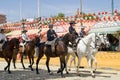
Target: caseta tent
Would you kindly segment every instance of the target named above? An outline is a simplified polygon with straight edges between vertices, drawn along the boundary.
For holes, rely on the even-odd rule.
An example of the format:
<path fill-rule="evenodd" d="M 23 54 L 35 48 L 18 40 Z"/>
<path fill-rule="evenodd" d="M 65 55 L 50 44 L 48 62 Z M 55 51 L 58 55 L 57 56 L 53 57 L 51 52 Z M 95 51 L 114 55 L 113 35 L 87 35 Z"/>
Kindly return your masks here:
<path fill-rule="evenodd" d="M 116 34 L 120 33 L 120 21 L 109 21 L 105 22 L 100 22 L 95 24 L 89 32 L 90 33 L 96 33 L 107 34 L 105 33 L 110 34 Z M 118 37 L 119 41 L 119 45 L 117 50 L 120 51 L 120 34 Z"/>

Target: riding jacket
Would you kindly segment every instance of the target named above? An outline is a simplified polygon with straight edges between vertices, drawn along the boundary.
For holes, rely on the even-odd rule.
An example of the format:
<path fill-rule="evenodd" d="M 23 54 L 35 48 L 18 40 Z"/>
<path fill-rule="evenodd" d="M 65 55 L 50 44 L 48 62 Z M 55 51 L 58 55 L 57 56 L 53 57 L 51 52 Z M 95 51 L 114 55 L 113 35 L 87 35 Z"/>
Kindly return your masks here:
<path fill-rule="evenodd" d="M 85 35 L 86 34 L 85 31 L 81 31 L 80 33 L 80 37 L 83 38 Z"/>
<path fill-rule="evenodd" d="M 57 36 L 56 32 L 54 30 L 50 30 L 50 28 L 47 32 L 47 40 L 50 41 L 54 40 Z"/>
<path fill-rule="evenodd" d="M 75 29 L 71 26 L 69 28 L 69 33 L 74 34 L 78 36 L 78 34 Z"/>

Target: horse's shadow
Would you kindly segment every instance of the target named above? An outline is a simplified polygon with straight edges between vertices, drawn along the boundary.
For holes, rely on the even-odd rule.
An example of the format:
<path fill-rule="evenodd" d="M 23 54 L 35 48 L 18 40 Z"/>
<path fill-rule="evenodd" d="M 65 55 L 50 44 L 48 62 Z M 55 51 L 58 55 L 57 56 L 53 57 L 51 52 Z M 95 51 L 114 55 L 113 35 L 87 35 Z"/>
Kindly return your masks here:
<path fill-rule="evenodd" d="M 98 77 L 111 78 L 111 75 L 117 75 L 119 73 L 113 72 L 109 71 L 111 72 L 107 71 L 107 72 L 102 70 L 100 71 L 101 70 L 95 72 L 95 77 L 92 78 Z M 91 76 L 92 77 L 89 70 L 80 70 L 80 72 L 79 76 L 82 77 L 90 77 Z M 77 76 L 78 76 L 76 72 L 69 72 L 69 74 L 65 74 L 66 77 Z"/>
<path fill-rule="evenodd" d="M 48 74 L 47 69 L 48 68 L 44 69 L 40 69 L 39 67 L 39 70 L 40 74 L 36 74 L 35 68 L 34 71 L 32 71 L 28 68 L 27 67 L 24 71 L 23 69 L 17 70 L 12 70 L 12 72 L 13 73 L 9 74 L 6 72 L 2 70 L 0 70 L 0 77 L 1 75 L 0 80 L 14 80 L 12 79 L 16 80 L 14 79 L 19 80 L 41 80 L 52 79 L 50 80 L 55 79 L 61 79 L 63 78 L 59 75 L 61 74 L 57 74 L 57 70 L 52 70 L 53 74 L 52 75 Z M 80 76 L 77 75 L 75 71 L 69 72 L 69 74 L 66 74 L 64 70 L 64 73 L 65 77 L 70 78 L 71 77 L 72 78 L 76 78 L 83 77 L 84 78 L 92 76 L 91 75 L 89 71 L 85 70 L 81 70 L 80 72 Z M 107 71 L 107 72 L 102 70 L 100 71 L 101 70 L 97 71 L 96 70 L 95 75 L 96 77 L 111 78 L 111 75 L 117 75 L 117 73 L 112 72 L 114 73 Z"/>

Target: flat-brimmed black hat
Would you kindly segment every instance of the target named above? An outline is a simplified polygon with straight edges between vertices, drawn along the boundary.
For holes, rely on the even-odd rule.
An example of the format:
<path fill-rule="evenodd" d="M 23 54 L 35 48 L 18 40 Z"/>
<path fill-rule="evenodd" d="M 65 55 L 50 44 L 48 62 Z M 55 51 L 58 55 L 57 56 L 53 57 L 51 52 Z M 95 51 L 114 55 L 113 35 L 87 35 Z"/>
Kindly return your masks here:
<path fill-rule="evenodd" d="M 53 24 L 49 24 L 49 28 L 53 28 Z"/>
<path fill-rule="evenodd" d="M 0 32 L 4 31 L 6 29 L 0 28 Z"/>
<path fill-rule="evenodd" d="M 75 21 L 70 21 L 69 25 L 70 24 L 76 24 Z"/>
<path fill-rule="evenodd" d="M 23 30 L 22 32 L 27 32 L 27 30 Z"/>

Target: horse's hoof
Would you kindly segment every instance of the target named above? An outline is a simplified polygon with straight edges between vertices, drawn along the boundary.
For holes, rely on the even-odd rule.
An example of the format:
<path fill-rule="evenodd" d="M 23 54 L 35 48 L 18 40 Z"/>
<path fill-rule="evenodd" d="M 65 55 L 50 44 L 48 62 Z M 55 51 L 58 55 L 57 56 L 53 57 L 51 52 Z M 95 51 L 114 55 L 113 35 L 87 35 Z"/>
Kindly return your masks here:
<path fill-rule="evenodd" d="M 11 71 L 8 71 L 9 74 L 11 74 Z"/>
<path fill-rule="evenodd" d="M 97 72 L 95 71 L 94 69 L 93 73 Z"/>
<path fill-rule="evenodd" d="M 27 66 L 30 68 L 31 68 L 31 65 Z"/>
<path fill-rule="evenodd" d="M 61 71 L 61 69 L 58 69 L 57 73 L 60 73 Z"/>
<path fill-rule="evenodd" d="M 22 68 L 25 69 L 25 67 Z"/>
<path fill-rule="evenodd" d="M 78 72 L 77 75 L 77 76 L 81 76 Z"/>
<path fill-rule="evenodd" d="M 92 78 L 95 78 L 95 74 L 92 74 Z"/>
<path fill-rule="evenodd" d="M 53 72 L 49 72 L 50 75 L 53 75 Z"/>
<path fill-rule="evenodd" d="M 71 69 L 67 69 L 70 71 L 71 71 Z"/>
<path fill-rule="evenodd" d="M 31 71 L 34 71 L 33 67 L 32 69 L 31 67 Z"/>
<path fill-rule="evenodd" d="M 5 72 L 7 69 L 7 67 L 5 67 L 4 70 Z"/>
<path fill-rule="evenodd" d="M 69 74 L 68 70 L 66 73 L 67 74 Z"/>
<path fill-rule="evenodd" d="M 37 74 L 39 74 L 38 70 L 36 73 Z"/>
<path fill-rule="evenodd" d="M 65 76 L 63 75 L 60 76 L 63 78 L 65 78 Z"/>

